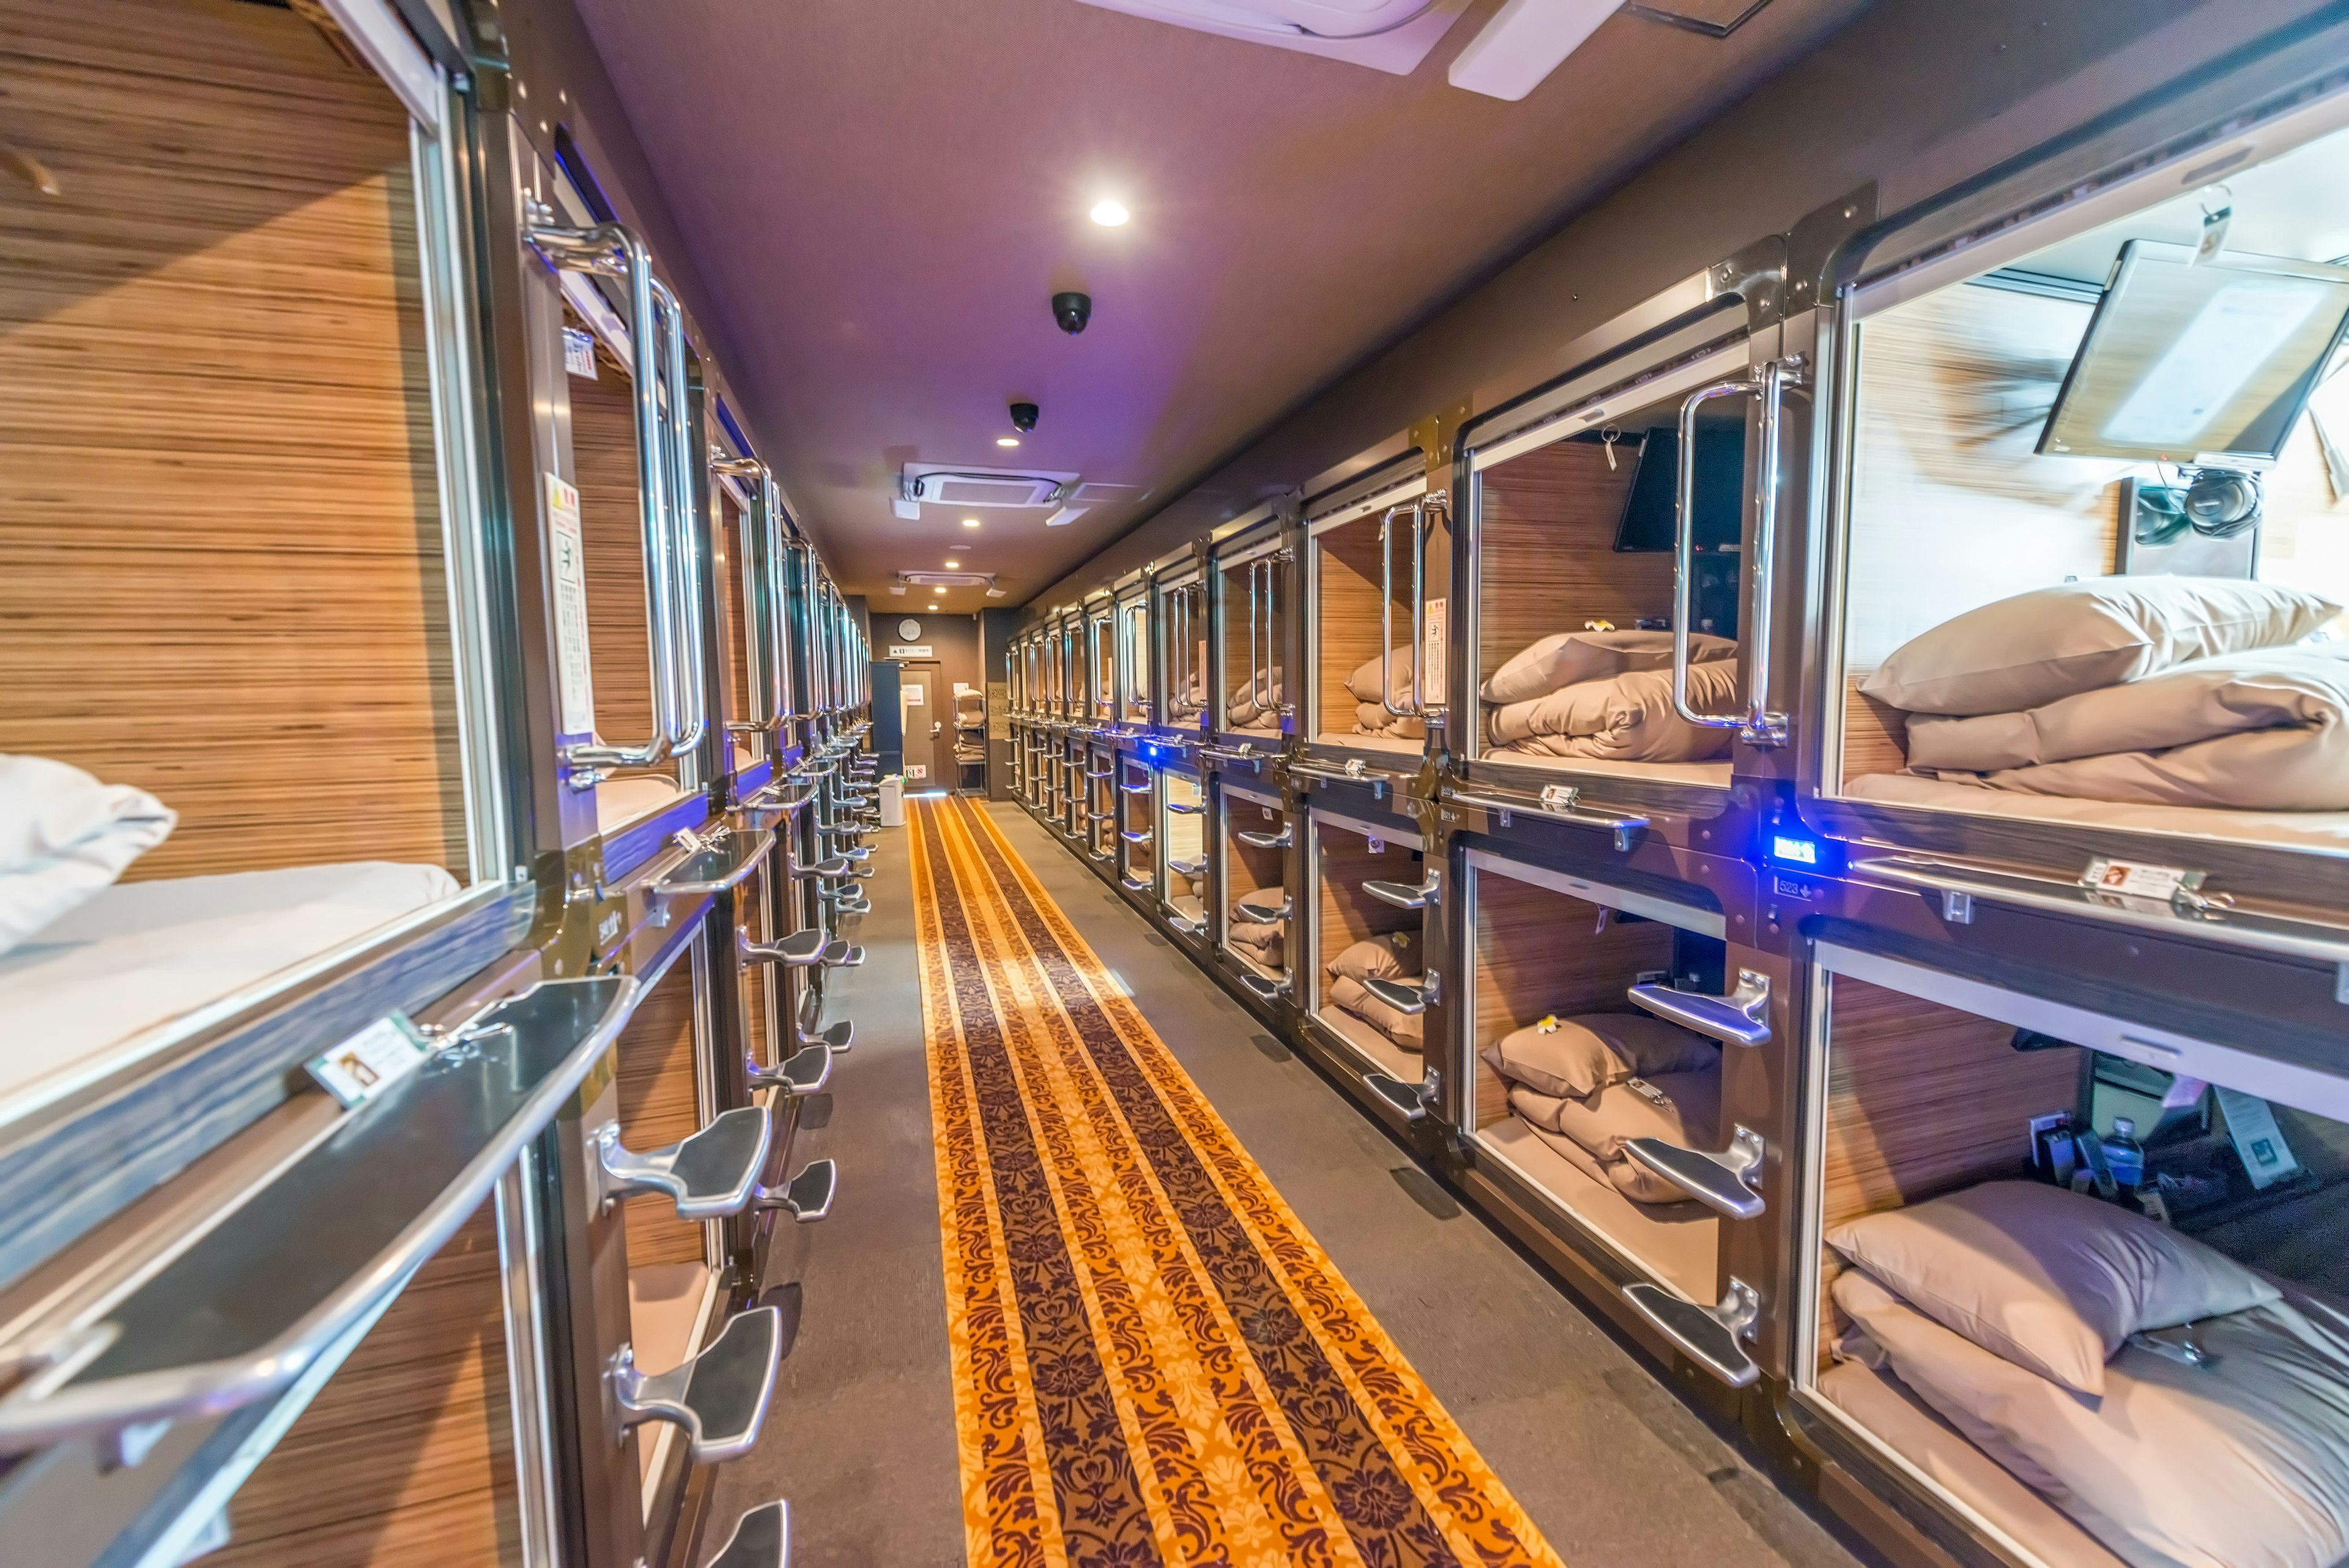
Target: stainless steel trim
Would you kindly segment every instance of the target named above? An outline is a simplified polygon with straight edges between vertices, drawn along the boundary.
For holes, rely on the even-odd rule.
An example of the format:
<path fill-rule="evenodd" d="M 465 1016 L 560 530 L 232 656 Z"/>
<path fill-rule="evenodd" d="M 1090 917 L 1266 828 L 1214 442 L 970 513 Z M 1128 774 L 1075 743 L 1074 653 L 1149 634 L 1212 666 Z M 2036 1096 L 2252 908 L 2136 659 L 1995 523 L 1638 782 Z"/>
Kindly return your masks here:
<path fill-rule="evenodd" d="M 573 986 L 609 986 L 612 992 L 595 1024 L 532 1090 L 516 1114 L 466 1163 L 459 1176 L 378 1254 L 264 1346 L 238 1357 L 78 1383 L 72 1380 L 112 1344 L 114 1331 L 102 1315 L 121 1305 L 118 1299 L 93 1308 L 77 1350 L 20 1381 L 0 1398 L 0 1452 L 17 1452 L 149 1421 L 183 1419 L 224 1413 L 266 1397 L 284 1387 L 443 1245 L 491 1193 L 506 1169 L 569 1099 L 627 1023 L 642 993 L 635 976 L 543 981 L 517 997 L 502 999 L 476 1020 L 545 989 Z M 189 1240 L 197 1246 L 216 1226 Z"/>
<path fill-rule="evenodd" d="M 1688 691 L 1692 613 L 1696 415 L 1702 403 L 1719 397 L 1754 395 L 1759 389 L 1750 379 L 1717 381 L 1691 392 L 1682 402 L 1679 419 L 1679 441 L 1675 503 L 1671 698 L 1676 713 L 1687 723 L 1708 729 L 1740 729 L 1747 722 L 1743 716 L 1700 713 L 1690 705 Z"/>
<path fill-rule="evenodd" d="M 1557 822 L 1611 831 L 1616 851 L 1628 854 L 1634 836 L 1651 826 L 1651 819 L 1643 816 L 1595 810 L 1576 804 L 1573 786 L 1557 786 L 1569 791 L 1566 798 L 1557 803 L 1528 802 L 1521 798 L 1444 789 L 1441 799 L 1495 813 L 1502 827 L 1509 826 L 1512 815 L 1521 814 Z"/>

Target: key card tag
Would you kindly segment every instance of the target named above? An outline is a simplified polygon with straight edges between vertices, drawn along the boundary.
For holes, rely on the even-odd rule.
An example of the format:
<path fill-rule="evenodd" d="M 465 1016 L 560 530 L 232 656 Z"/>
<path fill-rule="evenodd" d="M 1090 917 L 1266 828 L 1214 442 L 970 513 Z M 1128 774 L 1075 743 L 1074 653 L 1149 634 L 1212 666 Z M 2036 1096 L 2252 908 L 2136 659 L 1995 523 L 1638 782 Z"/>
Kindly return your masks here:
<path fill-rule="evenodd" d="M 355 1034 L 305 1065 L 310 1075 L 347 1110 L 367 1102 L 423 1064 L 431 1052 L 424 1038 L 404 1013 L 395 1012 Z"/>

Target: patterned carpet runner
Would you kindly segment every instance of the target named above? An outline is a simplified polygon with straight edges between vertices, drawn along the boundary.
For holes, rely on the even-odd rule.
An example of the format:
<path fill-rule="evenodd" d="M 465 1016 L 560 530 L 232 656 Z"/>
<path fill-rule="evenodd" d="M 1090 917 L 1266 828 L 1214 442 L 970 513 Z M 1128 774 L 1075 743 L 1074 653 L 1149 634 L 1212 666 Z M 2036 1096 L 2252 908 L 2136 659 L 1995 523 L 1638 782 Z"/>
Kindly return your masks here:
<path fill-rule="evenodd" d="M 1556 1565 L 1557 1558 L 991 821 L 961 799 L 908 802 L 968 1550 L 970 1563 L 1130 1568 L 1149 1564 Z"/>

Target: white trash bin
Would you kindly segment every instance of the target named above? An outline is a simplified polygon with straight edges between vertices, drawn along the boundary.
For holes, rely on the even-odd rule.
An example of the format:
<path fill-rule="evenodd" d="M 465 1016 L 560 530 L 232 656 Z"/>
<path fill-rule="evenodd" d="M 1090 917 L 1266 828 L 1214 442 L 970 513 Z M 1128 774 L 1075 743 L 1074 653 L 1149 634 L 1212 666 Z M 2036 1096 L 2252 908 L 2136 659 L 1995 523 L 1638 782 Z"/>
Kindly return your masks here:
<path fill-rule="evenodd" d="M 903 799 L 904 783 L 901 775 L 892 774 L 880 779 L 878 788 L 878 805 L 880 823 L 885 827 L 903 826 L 904 818 Z"/>

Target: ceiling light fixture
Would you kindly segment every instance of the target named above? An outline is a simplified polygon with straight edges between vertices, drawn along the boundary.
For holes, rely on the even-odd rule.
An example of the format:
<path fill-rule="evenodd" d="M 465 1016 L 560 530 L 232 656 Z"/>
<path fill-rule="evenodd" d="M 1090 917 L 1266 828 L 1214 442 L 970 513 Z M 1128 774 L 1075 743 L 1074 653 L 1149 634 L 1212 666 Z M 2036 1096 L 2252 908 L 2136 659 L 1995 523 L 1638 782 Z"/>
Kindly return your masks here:
<path fill-rule="evenodd" d="M 1018 448 L 1020 444 L 1019 438 L 1012 436 L 997 437 L 996 443 L 999 448 Z"/>
<path fill-rule="evenodd" d="M 1091 209 L 1090 217 L 1096 224 L 1106 227 L 1122 226 L 1129 221 L 1131 215 L 1127 208 L 1114 200 L 1102 200 Z"/>
<path fill-rule="evenodd" d="M 967 517 L 961 520 L 961 525 L 966 528 L 977 529 L 981 525 L 981 519 L 975 517 Z"/>
<path fill-rule="evenodd" d="M 958 569 L 960 563 L 957 560 L 948 559 L 944 564 L 947 569 Z"/>

